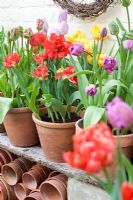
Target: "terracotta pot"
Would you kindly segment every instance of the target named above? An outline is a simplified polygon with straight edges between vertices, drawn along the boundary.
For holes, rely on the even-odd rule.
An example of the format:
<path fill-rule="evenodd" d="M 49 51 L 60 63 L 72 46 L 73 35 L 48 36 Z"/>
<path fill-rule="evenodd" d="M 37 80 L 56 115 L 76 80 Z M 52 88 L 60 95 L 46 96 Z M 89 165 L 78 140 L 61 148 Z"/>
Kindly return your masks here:
<path fill-rule="evenodd" d="M 65 187 L 67 191 L 67 180 L 63 177 L 56 175 L 58 176 L 54 176 L 47 179 L 47 181 L 54 180 L 58 181 L 60 184 L 64 186 L 64 189 Z"/>
<path fill-rule="evenodd" d="M 43 176 L 46 178 L 47 178 L 51 171 L 50 169 L 46 167 L 39 164 L 37 164 L 32 167 L 33 170 L 37 168 L 38 170 L 38 172 L 39 170 L 42 175 Z"/>
<path fill-rule="evenodd" d="M 20 164 L 20 165 L 24 165 L 25 169 L 25 172 L 29 170 L 33 165 L 33 161 L 32 163 L 31 161 L 21 157 L 20 157 L 16 159 Z"/>
<path fill-rule="evenodd" d="M 8 197 L 7 190 L 4 184 L 0 181 L 0 200 L 8 200 Z"/>
<path fill-rule="evenodd" d="M 126 135 L 114 136 L 119 142 L 120 140 L 120 142 L 122 149 L 123 153 L 127 156 L 127 158 L 131 160 L 132 158 L 133 160 L 133 133 L 131 134 Z M 80 134 L 80 133 L 83 129 L 83 119 L 81 119 L 77 121 L 76 124 L 76 134 Z"/>
<path fill-rule="evenodd" d="M 42 200 L 41 195 L 39 192 L 34 192 L 32 193 L 23 200 Z"/>
<path fill-rule="evenodd" d="M 43 181 L 42 178 L 41 174 L 36 170 L 31 170 L 27 172 L 23 174 L 23 175 L 22 179 L 24 184 L 28 189 L 33 190 L 37 188 L 41 183 Z"/>
<path fill-rule="evenodd" d="M 15 162 L 13 162 L 8 164 L 7 164 L 2 167 L 2 174 L 5 180 L 8 184 L 12 186 L 15 185 L 20 181 L 21 181 L 23 172 L 21 167 Z"/>
<path fill-rule="evenodd" d="M 65 187 L 60 182 L 56 180 L 50 180 L 43 182 L 40 187 L 40 191 L 42 199 L 53 200 L 66 200 L 67 198 L 67 191 Z"/>
<path fill-rule="evenodd" d="M 31 190 L 28 189 L 28 187 L 27 189 L 23 183 L 19 183 L 15 185 L 14 189 L 16 197 L 20 200 L 24 200 L 24 198 L 30 194 Z"/>
<path fill-rule="evenodd" d="M 14 154 L 5 149 L 1 148 L 0 147 L 0 152 L 3 152 L 7 154 L 10 160 L 10 162 L 14 160 L 14 159 L 18 157 Z"/>
<path fill-rule="evenodd" d="M 3 195 L 9 200 L 16 200 L 15 194 L 13 188 L 7 184 L 2 175 L 0 175 L 0 181 L 3 185 L 5 188 L 3 192 L 5 193 Z M 2 200 L 1 197 L 0 200 Z M 0 198 L 2 195 L 1 193 L 1 195 Z"/>
<path fill-rule="evenodd" d="M 7 114 L 4 120 L 4 125 L 7 132 L 7 134 L 12 145 L 20 147 L 25 147 L 32 146 L 38 143 L 38 137 L 36 128 L 34 123 L 32 119 L 32 112 L 28 109 L 30 108 L 12 108 Z"/>
<path fill-rule="evenodd" d="M 51 123 L 43 121 L 40 120 L 36 118 L 34 114 L 33 115 L 33 121 L 35 122 L 38 132 L 41 145 L 43 151 L 47 159 L 54 162 L 64 162 L 64 161 L 62 156 L 63 152 L 70 151 L 72 150 L 72 136 L 74 135 L 75 131 L 75 122 L 65 123 Z M 47 109 L 45 108 L 41 108 L 40 110 L 41 114 L 45 114 L 47 113 Z M 76 107 L 72 107 L 71 110 L 71 112 L 76 112 Z"/>
<path fill-rule="evenodd" d="M 58 172 L 59 171 L 52 171 L 49 175 L 48 177 L 52 177 L 62 173 Z"/>

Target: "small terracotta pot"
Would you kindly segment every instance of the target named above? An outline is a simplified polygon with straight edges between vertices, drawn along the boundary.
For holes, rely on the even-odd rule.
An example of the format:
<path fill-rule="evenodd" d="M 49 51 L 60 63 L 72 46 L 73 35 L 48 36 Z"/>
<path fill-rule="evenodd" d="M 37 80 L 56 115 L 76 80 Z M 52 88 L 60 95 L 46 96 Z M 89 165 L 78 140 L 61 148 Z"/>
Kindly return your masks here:
<path fill-rule="evenodd" d="M 32 193 L 23 200 L 42 200 L 41 195 L 39 192 L 34 192 Z"/>
<path fill-rule="evenodd" d="M 0 147 L 0 152 L 2 152 L 3 154 L 3 152 L 7 154 L 10 160 L 10 162 L 17 158 L 18 157 L 14 154 L 5 149 L 1 148 Z"/>
<path fill-rule="evenodd" d="M 127 156 L 127 158 L 131 160 L 132 158 L 133 160 L 133 133 L 131 134 L 126 135 L 114 136 L 119 142 L 120 140 L 120 142 L 122 149 L 123 153 Z M 83 119 L 81 119 L 77 121 L 75 127 L 76 125 L 76 134 L 80 134 L 80 133 L 83 129 Z"/>
<path fill-rule="evenodd" d="M 53 200 L 66 200 L 67 198 L 67 191 L 63 184 L 62 185 L 59 181 L 55 180 L 49 180 L 44 182 L 43 182 L 40 187 L 40 191 L 42 199 Z"/>
<path fill-rule="evenodd" d="M 32 169 L 36 169 L 37 168 L 40 172 L 40 174 L 41 172 L 43 177 L 44 175 L 46 179 L 49 175 L 51 171 L 52 170 L 48 168 L 39 164 L 37 164 L 33 166 Z"/>
<path fill-rule="evenodd" d="M 64 162 L 62 154 L 63 154 L 63 152 L 71 151 L 72 149 L 72 136 L 74 135 L 75 131 L 75 123 L 77 122 L 63 123 L 53 123 L 42 121 L 36 118 L 34 114 L 33 115 L 33 121 L 35 122 L 38 132 L 41 145 L 43 151 L 47 159 L 54 162 Z M 41 115 L 44 114 L 48 113 L 46 108 L 42 108 L 40 109 Z M 76 112 L 76 107 L 72 107 L 71 110 L 71 112 Z"/>
<path fill-rule="evenodd" d="M 64 175 L 62 174 L 58 174 L 60 175 L 53 176 L 48 178 L 47 181 L 52 180 L 56 180 L 62 184 L 63 184 L 66 189 L 67 189 L 67 182 L 68 178 Z"/>
<path fill-rule="evenodd" d="M 15 185 L 14 188 L 15 193 L 16 197 L 20 200 L 24 200 L 24 198 L 30 194 L 31 190 L 28 189 L 28 187 L 27 189 L 23 183 L 19 183 Z"/>
<path fill-rule="evenodd" d="M 13 188 L 7 184 L 2 175 L 0 175 L 0 182 L 4 185 L 5 189 L 4 189 L 5 191 L 4 191 L 4 195 L 6 195 L 7 200 L 16 200 L 15 194 Z M 2 196 L 2 193 L 0 197 Z M 0 200 L 3 200 L 0 198 Z M 6 192 L 6 193 L 5 193 Z"/>
<path fill-rule="evenodd" d="M 42 177 L 40 173 L 36 170 L 31 170 L 27 172 L 23 174 L 23 175 L 22 179 L 24 184 L 28 189 L 33 190 L 37 188 L 41 183 L 42 181 Z"/>
<path fill-rule="evenodd" d="M 2 167 L 2 173 L 5 180 L 8 184 L 12 186 L 15 185 L 20 181 L 21 181 L 23 172 L 21 168 L 16 162 L 12 162 L 12 163 L 7 164 Z"/>
<path fill-rule="evenodd" d="M 8 200 L 8 197 L 7 190 L 4 184 L 0 181 L 0 200 Z"/>
<path fill-rule="evenodd" d="M 31 161 L 21 157 L 20 157 L 16 159 L 20 164 L 21 166 L 21 164 L 25 166 L 25 172 L 29 170 L 33 165 L 33 161 L 32 163 Z"/>
<path fill-rule="evenodd" d="M 61 174 L 61 173 L 57 171 L 53 171 L 49 174 L 48 178 L 55 176 L 59 174 Z"/>
<path fill-rule="evenodd" d="M 7 114 L 4 120 L 4 125 L 7 132 L 7 134 L 12 145 L 20 147 L 25 147 L 32 146 L 38 143 L 39 140 L 38 139 L 37 131 L 34 123 L 32 119 L 32 113 L 29 108 L 12 108 Z"/>

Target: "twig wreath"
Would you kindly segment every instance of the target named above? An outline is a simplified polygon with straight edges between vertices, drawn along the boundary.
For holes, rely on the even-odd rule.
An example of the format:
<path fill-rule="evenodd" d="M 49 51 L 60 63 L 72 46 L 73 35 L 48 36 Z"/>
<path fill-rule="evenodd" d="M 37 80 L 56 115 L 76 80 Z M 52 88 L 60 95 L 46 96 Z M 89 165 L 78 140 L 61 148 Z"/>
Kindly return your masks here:
<path fill-rule="evenodd" d="M 114 2 L 114 0 L 95 0 L 95 1 L 88 4 L 86 3 L 82 3 L 84 1 L 80 1 L 82 2 L 80 3 L 75 2 L 72 0 L 52 0 L 56 3 L 60 5 L 63 9 L 67 9 L 69 11 L 67 12 L 76 16 L 76 17 L 83 18 L 89 17 L 89 18 L 93 17 L 97 17 L 106 11 L 110 4 Z"/>

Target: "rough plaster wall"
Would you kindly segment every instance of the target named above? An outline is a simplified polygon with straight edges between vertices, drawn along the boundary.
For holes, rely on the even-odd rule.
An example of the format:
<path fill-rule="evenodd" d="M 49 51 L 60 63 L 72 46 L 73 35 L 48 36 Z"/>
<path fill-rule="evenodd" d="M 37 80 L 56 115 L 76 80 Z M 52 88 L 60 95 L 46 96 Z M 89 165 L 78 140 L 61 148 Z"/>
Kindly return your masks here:
<path fill-rule="evenodd" d="M 52 0 L 0 0 L 0 25 L 4 25 L 6 29 L 10 28 L 14 26 L 20 25 L 20 24 L 25 26 L 26 27 L 34 27 L 34 24 L 37 18 L 41 18 L 43 17 L 47 19 L 50 24 L 51 25 L 55 24 L 57 19 L 57 15 L 59 11 L 60 8 L 56 5 L 54 4 Z M 125 25 L 126 25 L 126 14 L 124 9 L 118 4 L 117 5 L 113 5 L 108 9 L 106 13 L 95 19 L 91 20 L 85 19 L 87 20 L 83 20 L 73 17 L 75 16 L 70 15 L 69 18 L 69 28 L 70 26 L 69 32 L 72 33 L 76 30 L 80 29 L 89 36 L 89 30 L 92 25 L 97 24 L 101 25 L 102 26 L 108 25 L 108 23 L 116 18 L 116 16 L 120 18 Z M 133 4 L 130 9 L 132 17 L 131 16 L 132 22 L 133 25 Z M 109 43 L 108 48 L 111 44 L 111 42 L 107 42 Z M 112 40 L 112 38 L 109 39 Z"/>

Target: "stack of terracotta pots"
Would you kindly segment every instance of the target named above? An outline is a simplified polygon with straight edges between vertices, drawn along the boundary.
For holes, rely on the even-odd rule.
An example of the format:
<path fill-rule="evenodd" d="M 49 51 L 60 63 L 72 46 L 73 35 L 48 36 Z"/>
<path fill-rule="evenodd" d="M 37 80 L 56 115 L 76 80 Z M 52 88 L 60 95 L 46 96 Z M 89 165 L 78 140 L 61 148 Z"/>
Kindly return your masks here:
<path fill-rule="evenodd" d="M 66 200 L 67 198 L 67 177 L 64 175 L 56 171 L 53 171 L 46 167 L 39 164 L 34 165 L 34 163 L 24 158 L 19 157 L 18 159 L 14 154 L 13 154 L 4 149 L 0 149 L 0 164 L 1 168 L 0 181 L 0 200 L 46 200 L 44 199 L 51 200 Z"/>

